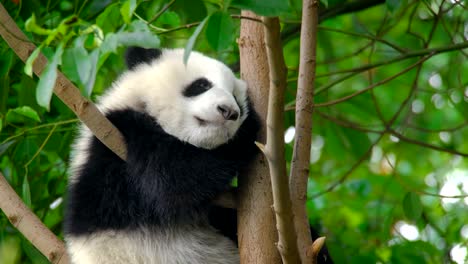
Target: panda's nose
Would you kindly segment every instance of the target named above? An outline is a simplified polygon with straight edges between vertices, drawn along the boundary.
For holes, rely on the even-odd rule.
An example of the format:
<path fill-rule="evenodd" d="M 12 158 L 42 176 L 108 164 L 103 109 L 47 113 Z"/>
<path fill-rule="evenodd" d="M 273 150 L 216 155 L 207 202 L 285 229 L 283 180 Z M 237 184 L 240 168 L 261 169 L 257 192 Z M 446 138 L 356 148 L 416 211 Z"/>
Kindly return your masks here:
<path fill-rule="evenodd" d="M 239 116 L 239 113 L 235 110 L 228 106 L 224 105 L 218 105 L 217 108 L 218 112 L 227 120 L 237 120 Z"/>

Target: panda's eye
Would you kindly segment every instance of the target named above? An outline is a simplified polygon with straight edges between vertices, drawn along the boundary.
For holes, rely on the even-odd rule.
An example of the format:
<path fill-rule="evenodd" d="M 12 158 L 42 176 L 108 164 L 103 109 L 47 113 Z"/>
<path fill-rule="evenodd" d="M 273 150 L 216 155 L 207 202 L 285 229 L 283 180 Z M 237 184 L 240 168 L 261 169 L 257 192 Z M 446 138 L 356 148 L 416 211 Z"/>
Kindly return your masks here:
<path fill-rule="evenodd" d="M 183 94 L 186 97 L 193 97 L 201 94 L 210 89 L 213 85 L 210 81 L 205 78 L 200 78 L 196 80 L 195 80 L 184 89 Z"/>

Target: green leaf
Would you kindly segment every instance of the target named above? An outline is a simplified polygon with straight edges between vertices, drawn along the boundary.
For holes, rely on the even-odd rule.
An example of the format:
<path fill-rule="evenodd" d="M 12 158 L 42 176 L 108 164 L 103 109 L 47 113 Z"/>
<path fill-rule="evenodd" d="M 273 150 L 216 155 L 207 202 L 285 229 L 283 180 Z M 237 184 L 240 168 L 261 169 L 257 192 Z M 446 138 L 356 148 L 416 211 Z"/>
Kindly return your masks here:
<path fill-rule="evenodd" d="M 13 58 L 13 52 L 14 51 L 10 50 L 3 53 L 1 53 L 0 64 L 0 77 L 2 77 L 7 74 L 10 70 L 12 66 Z"/>
<path fill-rule="evenodd" d="M 11 109 L 7 112 L 6 117 L 6 121 L 10 123 L 22 123 L 24 119 L 20 117 L 24 117 L 40 122 L 40 118 L 36 111 L 30 107 L 28 106 L 23 106 L 13 109 Z"/>
<path fill-rule="evenodd" d="M 320 0 L 321 4 L 322 3 L 327 9 L 329 5 L 328 0 Z"/>
<path fill-rule="evenodd" d="M 125 23 L 130 24 L 133 13 L 135 10 L 137 6 L 136 0 L 128 0 L 124 2 L 120 10 L 120 12 Z"/>
<path fill-rule="evenodd" d="M 22 198 L 25 204 L 30 208 L 31 208 L 31 195 L 29 182 L 27 176 L 28 175 L 25 175 L 23 180 L 22 189 Z"/>
<path fill-rule="evenodd" d="M 0 133 L 2 131 L 3 125 L 3 121 L 0 117 Z"/>
<path fill-rule="evenodd" d="M 13 145 L 16 141 L 17 140 L 10 140 L 5 142 L 4 142 L 0 144 L 0 156 L 7 151 L 9 147 Z"/>
<path fill-rule="evenodd" d="M 401 5 L 401 0 L 386 0 L 386 4 L 388 9 L 389 9 L 389 11 L 393 12 L 398 9 Z"/>
<path fill-rule="evenodd" d="M 89 97 L 91 94 L 94 87 L 95 82 L 97 73 L 97 68 L 99 56 L 99 50 L 97 49 L 92 52 L 91 53 L 89 57 L 89 61 L 91 65 L 89 76 L 89 78 L 87 81 L 85 88 L 86 95 Z"/>
<path fill-rule="evenodd" d="M 272 0 L 268 1 L 256 0 L 234 0 L 231 2 L 231 6 L 236 7 L 241 9 L 245 9 L 250 10 L 261 16 L 278 16 L 289 11 L 289 1 L 285 0 Z"/>
<path fill-rule="evenodd" d="M 183 23 L 191 23 L 203 20 L 207 15 L 207 9 L 204 1 L 200 0 L 178 0 L 171 6 L 171 10 L 177 13 Z"/>
<path fill-rule="evenodd" d="M 403 200 L 403 207 L 405 215 L 408 219 L 415 221 L 419 219 L 421 217 L 423 208 L 419 197 L 416 193 L 410 192 L 408 192 L 405 196 Z"/>
<path fill-rule="evenodd" d="M 156 48 L 160 46 L 160 41 L 158 37 L 152 32 L 144 22 L 140 21 L 134 21 L 130 26 L 131 32 L 125 32 L 111 33 L 107 34 L 105 39 L 100 48 L 101 53 L 100 57 L 110 52 L 115 53 L 117 52 L 117 48 L 123 46 L 137 46 L 145 48 Z"/>
<path fill-rule="evenodd" d="M 101 28 L 103 32 L 113 32 L 117 30 L 121 25 L 122 18 L 120 14 L 119 3 L 115 3 L 108 6 L 107 6 L 103 12 L 97 17 L 96 22 L 97 26 Z"/>
<path fill-rule="evenodd" d="M 49 106 L 57 76 L 57 67 L 61 62 L 61 58 L 63 51 L 63 42 L 58 47 L 52 59 L 48 64 L 42 73 L 39 80 L 36 91 L 36 99 L 39 105 L 49 110 Z"/>
<path fill-rule="evenodd" d="M 24 70 L 25 74 L 29 76 L 29 77 L 33 77 L 33 65 L 36 59 L 40 53 L 42 49 L 40 45 L 39 47 L 35 49 L 33 53 L 29 56 L 25 64 Z"/>
<path fill-rule="evenodd" d="M 21 243 L 23 251 L 25 252 L 32 264 L 45 264 L 50 263 L 45 256 L 38 251 L 29 241 L 24 238 L 22 238 Z"/>
<path fill-rule="evenodd" d="M 73 56 L 73 60 L 79 77 L 82 84 L 86 84 L 89 78 L 92 66 L 92 62 L 90 61 L 90 57 L 83 45 L 77 45 L 72 49 L 71 50 L 71 55 Z"/>
<path fill-rule="evenodd" d="M 175 27 L 181 24 L 180 18 L 178 14 L 175 12 L 170 11 L 166 11 L 158 18 L 157 23 L 159 25 L 166 25 L 170 27 Z"/>
<path fill-rule="evenodd" d="M 184 50 L 184 58 L 183 56 L 184 63 L 185 65 L 188 61 L 188 60 L 190 53 L 193 49 L 195 43 L 198 37 L 205 25 L 209 17 L 206 17 L 197 27 L 190 38 L 189 39 Z"/>
<path fill-rule="evenodd" d="M 208 41 L 212 48 L 219 52 L 220 51 L 225 49 L 229 47 L 232 42 L 233 37 L 235 28 L 232 19 L 228 13 L 219 11 L 211 15 L 208 20 L 206 30 L 206 37 Z"/>

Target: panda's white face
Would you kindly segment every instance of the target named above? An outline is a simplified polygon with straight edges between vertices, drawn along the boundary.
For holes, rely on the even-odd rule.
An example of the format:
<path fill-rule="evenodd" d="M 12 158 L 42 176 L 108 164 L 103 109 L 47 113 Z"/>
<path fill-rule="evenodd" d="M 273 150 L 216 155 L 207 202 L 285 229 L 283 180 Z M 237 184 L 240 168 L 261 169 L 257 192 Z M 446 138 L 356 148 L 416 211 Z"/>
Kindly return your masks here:
<path fill-rule="evenodd" d="M 147 63 L 138 64 L 131 70 L 126 72 L 101 99 L 99 106 L 105 111 L 127 108 L 129 107 L 140 111 L 144 111 L 155 117 L 158 122 L 165 131 L 181 140 L 202 148 L 211 149 L 229 141 L 235 134 L 248 114 L 246 83 L 241 80 L 237 79 L 229 68 L 222 63 L 196 52 L 192 52 L 186 65 L 183 62 L 183 49 L 165 50 L 155 59 Z"/>

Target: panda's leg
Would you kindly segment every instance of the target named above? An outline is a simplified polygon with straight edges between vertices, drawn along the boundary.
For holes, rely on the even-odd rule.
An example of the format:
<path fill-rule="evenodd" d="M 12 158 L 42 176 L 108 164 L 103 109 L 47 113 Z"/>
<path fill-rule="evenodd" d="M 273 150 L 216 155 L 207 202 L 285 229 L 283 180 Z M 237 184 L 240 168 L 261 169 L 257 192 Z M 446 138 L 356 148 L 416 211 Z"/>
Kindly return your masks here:
<path fill-rule="evenodd" d="M 208 216 L 210 225 L 219 231 L 223 236 L 227 237 L 233 241 L 237 245 L 238 242 L 237 237 L 237 210 L 232 208 L 226 208 L 215 205 L 213 205 L 210 210 Z"/>

